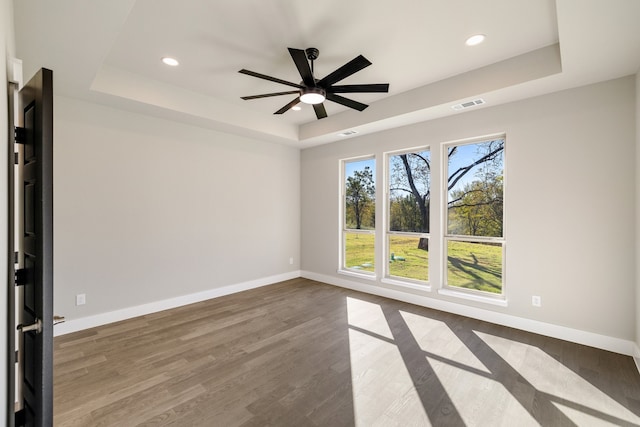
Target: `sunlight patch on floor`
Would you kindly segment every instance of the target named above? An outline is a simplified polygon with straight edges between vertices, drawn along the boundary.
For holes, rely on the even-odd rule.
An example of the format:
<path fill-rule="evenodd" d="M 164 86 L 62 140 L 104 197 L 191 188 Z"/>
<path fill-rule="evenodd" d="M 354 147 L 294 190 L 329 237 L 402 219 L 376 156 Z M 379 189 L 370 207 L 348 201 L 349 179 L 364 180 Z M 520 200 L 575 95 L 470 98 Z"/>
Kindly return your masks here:
<path fill-rule="evenodd" d="M 350 326 L 362 329 L 372 333 L 390 339 L 394 339 L 386 319 L 380 305 L 360 300 L 355 298 L 347 297 L 347 306 L 348 322 Z"/>
<path fill-rule="evenodd" d="M 518 420 L 518 426 L 539 425 L 533 418 L 507 389 L 493 378 L 491 372 L 458 337 L 445 322 L 407 312 L 400 311 L 400 313 L 433 369 L 466 425 L 470 426 L 478 425 L 478 420 L 482 420 L 482 425 L 501 426 L 512 426 L 514 420 Z M 492 404 L 487 404 L 487 400 L 479 397 L 491 395 Z"/>
<path fill-rule="evenodd" d="M 504 386 L 494 379 L 481 373 L 467 370 L 436 359 L 428 358 L 428 361 L 434 369 L 444 388 L 467 426 L 499 426 L 510 427 L 514 425 L 514 419 L 519 427 L 539 425 L 536 421 L 509 391 Z M 492 396 L 489 401 L 486 396 Z"/>
<path fill-rule="evenodd" d="M 355 426 L 398 426 L 415 425 L 430 426 L 429 421 L 397 346 L 393 343 L 393 339 L 389 326 L 379 305 L 347 297 L 348 316 L 350 328 L 349 332 L 352 384 Z"/>
<path fill-rule="evenodd" d="M 590 415 L 580 410 L 573 408 L 560 404 L 554 402 L 554 404 L 564 415 L 578 426 L 591 426 L 606 427 L 604 426 L 618 427 L 622 424 L 616 421 L 610 422 L 602 419 L 602 417 Z M 632 425 L 638 425 L 636 424 L 629 424 Z"/>
<path fill-rule="evenodd" d="M 614 425 L 618 425 L 622 421 L 630 423 L 638 423 L 640 419 L 628 409 L 572 370 L 567 367 L 538 347 L 481 332 L 474 331 L 476 335 L 490 347 L 539 392 L 545 393 L 549 400 L 557 407 L 570 419 L 578 425 L 609 425 L 612 420 Z M 595 424 L 592 420 L 599 420 Z"/>
<path fill-rule="evenodd" d="M 426 317 L 402 311 L 400 313 L 420 347 L 429 357 L 440 356 L 451 361 L 461 368 L 471 368 L 471 370 L 478 370 L 489 374 L 490 372 L 477 358 L 473 353 L 453 332 L 444 322 Z M 451 355 L 456 356 L 451 360 Z"/>

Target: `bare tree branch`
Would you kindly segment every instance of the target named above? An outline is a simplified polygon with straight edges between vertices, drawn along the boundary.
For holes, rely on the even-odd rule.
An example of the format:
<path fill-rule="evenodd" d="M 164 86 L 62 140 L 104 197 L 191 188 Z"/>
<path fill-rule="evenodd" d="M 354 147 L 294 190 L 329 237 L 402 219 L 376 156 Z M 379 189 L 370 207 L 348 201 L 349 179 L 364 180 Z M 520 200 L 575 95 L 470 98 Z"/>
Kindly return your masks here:
<path fill-rule="evenodd" d="M 448 183 L 448 190 L 450 190 L 456 185 L 458 181 L 476 166 L 491 160 L 499 153 L 504 150 L 504 146 L 501 142 L 497 148 L 493 150 L 489 153 L 477 160 L 473 163 L 464 167 L 462 167 L 457 170 L 449 176 L 448 180 L 451 181 L 451 179 L 455 177 L 452 182 Z M 453 149 L 449 153 L 449 158 L 453 153 Z M 457 147 L 453 147 L 454 151 Z"/>
<path fill-rule="evenodd" d="M 430 171 L 430 161 L 424 157 L 417 153 L 409 153 L 409 154 L 419 158 L 419 159 L 423 160 L 428 170 Z"/>

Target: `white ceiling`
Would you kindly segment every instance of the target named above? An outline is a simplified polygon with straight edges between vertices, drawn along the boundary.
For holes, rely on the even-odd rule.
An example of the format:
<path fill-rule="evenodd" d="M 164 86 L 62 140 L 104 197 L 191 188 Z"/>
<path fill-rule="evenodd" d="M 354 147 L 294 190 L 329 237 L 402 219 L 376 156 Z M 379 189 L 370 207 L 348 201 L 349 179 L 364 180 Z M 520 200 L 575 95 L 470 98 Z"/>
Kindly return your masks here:
<path fill-rule="evenodd" d="M 55 93 L 206 127 L 288 144 L 302 148 L 339 139 L 339 132 L 354 129 L 363 134 L 457 113 L 450 105 L 482 96 L 489 106 L 635 73 L 640 69 L 640 0 L 351 0 L 238 0 L 234 1 L 176 0 L 18 0 L 14 2 L 17 57 L 23 60 L 25 78 L 42 66 L 54 70 Z M 290 87 L 237 73 L 243 68 L 294 82 L 301 80 L 286 48 L 317 47 L 321 54 L 315 62 L 315 75 L 321 78 L 361 53 L 374 64 L 346 79 L 341 84 L 390 83 L 389 94 L 349 94 L 345 96 L 371 105 L 361 113 L 331 102 L 324 103 L 330 117 L 317 121 L 310 105 L 278 116 L 272 113 L 295 98 L 295 94 L 244 102 L 240 96 L 291 90 Z M 486 42 L 470 48 L 463 42 L 476 32 L 486 34 Z M 182 65 L 173 69 L 160 62 L 162 56 L 176 57 Z"/>

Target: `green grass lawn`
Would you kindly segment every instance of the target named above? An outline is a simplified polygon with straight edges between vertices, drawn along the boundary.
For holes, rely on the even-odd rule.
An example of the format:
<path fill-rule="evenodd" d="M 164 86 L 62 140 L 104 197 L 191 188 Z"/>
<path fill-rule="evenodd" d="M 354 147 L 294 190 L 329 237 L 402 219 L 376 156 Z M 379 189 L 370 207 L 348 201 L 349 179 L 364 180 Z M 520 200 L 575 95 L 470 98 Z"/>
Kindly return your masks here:
<path fill-rule="evenodd" d="M 502 247 L 488 244 L 453 241 L 448 241 L 447 278 L 448 286 L 452 286 L 483 291 L 493 293 L 502 293 Z"/>
<path fill-rule="evenodd" d="M 449 241 L 447 251 L 447 282 L 449 286 L 478 290 L 493 293 L 502 293 L 502 247 L 488 244 L 453 241 Z M 407 236 L 393 235 L 390 238 L 389 271 L 390 275 L 398 277 L 424 281 L 428 281 L 429 273 L 428 251 L 417 248 L 419 238 Z M 374 236 L 366 234 L 346 233 L 346 255 L 345 264 L 347 268 L 363 271 L 373 272 L 375 265 Z M 393 252 L 395 260 L 390 259 Z"/>
<path fill-rule="evenodd" d="M 389 254 L 390 270 L 390 275 L 424 281 L 428 280 L 428 251 L 418 249 L 418 242 L 419 238 L 404 236 L 392 236 L 390 241 L 391 245 L 390 252 L 394 253 L 394 261 L 391 260 L 391 256 Z M 374 272 L 374 236 L 364 234 L 346 233 L 346 267 L 364 271 Z"/>
<path fill-rule="evenodd" d="M 391 235 L 389 243 L 390 247 L 389 262 L 389 273 L 393 276 L 424 281 L 428 281 L 429 276 L 428 272 L 429 266 L 428 251 L 418 248 L 420 238 L 411 236 Z"/>
<path fill-rule="evenodd" d="M 362 271 L 374 272 L 375 260 L 375 248 L 374 246 L 375 236 L 370 234 L 346 233 L 345 267 Z"/>

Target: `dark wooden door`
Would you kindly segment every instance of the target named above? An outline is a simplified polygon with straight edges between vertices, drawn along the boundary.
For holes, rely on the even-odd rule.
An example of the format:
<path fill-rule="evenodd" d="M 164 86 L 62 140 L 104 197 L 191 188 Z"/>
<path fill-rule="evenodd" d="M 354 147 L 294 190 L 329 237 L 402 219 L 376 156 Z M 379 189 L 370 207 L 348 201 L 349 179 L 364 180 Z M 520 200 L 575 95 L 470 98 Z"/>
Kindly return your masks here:
<path fill-rule="evenodd" d="M 23 145 L 23 158 L 21 186 L 21 217 L 22 229 L 23 265 L 16 276 L 18 284 L 23 290 L 23 306 L 19 307 L 21 323 L 17 328 L 22 331 L 22 344 L 20 348 L 21 366 L 23 370 L 22 393 L 22 411 L 17 424 L 28 426 L 51 426 L 53 422 L 53 217 L 53 101 L 52 70 L 42 69 L 19 91 L 20 130 L 16 133 L 16 142 Z"/>

